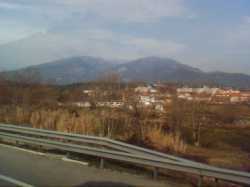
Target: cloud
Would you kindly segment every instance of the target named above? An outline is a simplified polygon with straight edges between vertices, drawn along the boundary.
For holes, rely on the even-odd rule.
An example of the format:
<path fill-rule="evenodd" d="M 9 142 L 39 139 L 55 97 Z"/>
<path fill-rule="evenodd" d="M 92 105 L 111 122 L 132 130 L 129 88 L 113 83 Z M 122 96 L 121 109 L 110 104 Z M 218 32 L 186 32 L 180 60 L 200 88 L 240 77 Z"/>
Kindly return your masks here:
<path fill-rule="evenodd" d="M 25 0 L 18 1 L 10 0 L 4 1 L 0 0 L 0 7 L 11 8 L 22 8 L 22 6 L 26 6 L 31 8 L 38 9 L 40 8 L 48 14 L 53 14 L 53 12 L 59 9 L 64 9 L 69 11 L 69 13 L 71 9 L 73 12 L 78 11 L 79 14 L 85 15 L 90 14 L 97 17 L 108 20 L 112 20 L 130 22 L 136 22 L 155 21 L 165 17 L 190 17 L 190 13 L 184 0 L 56 0 L 52 1 L 48 0 Z"/>
<path fill-rule="evenodd" d="M 20 6 L 16 4 L 3 2 L 0 2 L 0 9 L 16 9 L 20 8 Z"/>
<path fill-rule="evenodd" d="M 21 39 L 30 35 L 31 36 L 38 32 L 43 32 L 47 29 L 47 34 L 37 41 L 32 39 L 27 48 L 32 48 L 32 45 L 49 54 L 47 59 L 53 56 L 61 56 L 60 51 L 64 51 L 63 54 L 69 53 L 69 55 L 90 55 L 114 58 L 131 58 L 150 55 L 161 56 L 174 55 L 185 48 L 184 45 L 173 41 L 158 40 L 153 37 L 136 37 L 126 34 L 114 31 L 112 26 L 104 29 L 101 23 L 140 22 L 155 22 L 167 17 L 185 17 L 189 12 L 184 0 L 52 0 L 0 0 L 0 7 L 7 10 L 15 10 L 7 14 L 7 20 L 16 24 L 18 26 L 7 26 L 8 29 L 1 29 L 1 36 L 9 36 L 7 37 L 0 37 L 0 43 Z M 52 46 L 59 49 L 50 52 L 46 50 L 46 45 L 48 49 Z M 0 15 L 0 20 L 6 18 Z M 6 34 L 9 29 L 10 33 Z M 55 42 L 54 46 L 51 41 Z M 33 54 L 40 53 L 38 51 Z M 53 54 L 51 53 L 57 51 Z"/>
<path fill-rule="evenodd" d="M 17 29 L 13 32 L 9 32 L 9 30 L 4 28 L 0 30 L 0 36 L 4 36 L 5 37 L 0 37 L 0 45 L 6 44 L 14 41 L 19 40 L 23 38 L 25 38 L 29 36 L 37 33 L 38 32 L 40 32 L 40 30 L 38 31 L 38 30 L 26 27 L 26 28 Z M 2 25 L 1 23 L 0 25 Z"/>
<path fill-rule="evenodd" d="M 140 54 L 143 56 L 149 56 L 147 55 L 154 56 L 163 56 L 167 57 L 174 55 L 178 55 L 178 54 L 186 49 L 186 45 L 171 41 L 162 41 L 150 38 L 130 38 L 130 40 L 127 40 L 126 43 L 132 47 L 133 47 L 133 49 L 138 51 L 138 54 Z"/>
<path fill-rule="evenodd" d="M 16 23 L 17 26 L 8 27 L 10 31 L 7 37 L 0 35 L 0 42 L 3 43 L 25 37 L 35 33 L 32 31 L 42 32 L 45 30 L 49 31 L 56 30 L 59 32 L 64 32 L 69 29 L 73 30 L 76 29 L 82 29 L 83 25 L 89 29 L 93 28 L 102 29 L 101 25 L 106 24 L 127 23 L 127 24 L 136 22 L 137 23 L 142 22 L 150 24 L 159 21 L 164 18 L 169 17 L 184 17 L 188 18 L 192 15 L 189 10 L 184 0 L 52 0 L 0 0 L 0 10 L 3 10 L 3 13 L 0 12 L 0 20 L 6 20 L 12 23 Z M 27 30 L 27 34 L 23 32 Z M 114 28 L 108 28 L 112 30 Z"/>
<path fill-rule="evenodd" d="M 250 45 L 250 16 L 246 16 L 248 17 L 243 17 L 243 18 L 239 25 L 237 26 L 226 34 L 226 42 L 229 47 L 236 48 L 238 48 L 237 51 L 245 52 L 250 55 L 249 49 Z"/>
<path fill-rule="evenodd" d="M 106 1 L 100 0 L 95 0 L 75 1 L 73 2 L 78 2 L 81 7 L 83 11 L 88 11 L 94 14 L 107 19 L 113 19 L 121 21 L 132 21 L 136 22 L 153 21 L 158 20 L 165 17 L 178 17 L 186 15 L 187 9 L 184 4 L 183 0 L 138 0 L 104 0 Z"/>
<path fill-rule="evenodd" d="M 98 56 L 109 58 L 119 58 L 128 59 L 147 56 L 163 56 L 167 57 L 177 55 L 181 52 L 186 49 L 186 46 L 183 44 L 169 40 L 161 40 L 153 38 L 145 37 L 138 37 L 132 36 L 128 34 L 123 34 L 106 30 L 97 29 L 95 30 L 85 30 L 75 31 L 60 35 L 66 39 L 65 43 L 71 43 L 73 48 L 77 49 L 80 54 Z"/>
<path fill-rule="evenodd" d="M 28 38 L 0 47 L 0 58 L 9 63 L 7 66 L 16 67 L 38 64 L 72 56 L 95 56 L 110 59 L 118 59 L 125 60 L 148 56 L 174 57 L 186 49 L 186 46 L 177 42 L 166 40 L 160 40 L 153 38 L 136 37 L 131 35 L 118 33 L 107 30 L 84 30 L 65 33 L 54 33 L 38 34 Z"/>
<path fill-rule="evenodd" d="M 248 17 L 245 17 L 246 22 L 250 24 L 250 16 L 246 16 Z"/>
<path fill-rule="evenodd" d="M 26 24 L 22 22 L 17 19 L 13 19 L 6 17 L 7 18 L 3 17 L 0 16 L 0 45 L 1 45 L 28 37 L 34 34 L 44 32 L 47 30 L 42 27 L 36 26 L 38 27 L 33 27 L 32 25 Z"/>

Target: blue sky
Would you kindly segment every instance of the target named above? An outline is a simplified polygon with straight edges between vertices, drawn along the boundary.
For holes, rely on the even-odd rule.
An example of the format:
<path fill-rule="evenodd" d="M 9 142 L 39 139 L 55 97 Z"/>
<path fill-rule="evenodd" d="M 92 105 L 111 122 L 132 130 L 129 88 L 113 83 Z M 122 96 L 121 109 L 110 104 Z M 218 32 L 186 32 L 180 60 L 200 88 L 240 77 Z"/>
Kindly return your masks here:
<path fill-rule="evenodd" d="M 43 63 L 49 61 L 70 56 L 81 55 L 98 56 L 111 59 L 132 59 L 149 56 L 171 57 L 189 65 L 195 66 L 207 71 L 216 70 L 232 72 L 241 72 L 250 74 L 250 0 L 244 0 L 131 0 L 18 0 L 0 0 L 0 68 L 11 68 Z"/>

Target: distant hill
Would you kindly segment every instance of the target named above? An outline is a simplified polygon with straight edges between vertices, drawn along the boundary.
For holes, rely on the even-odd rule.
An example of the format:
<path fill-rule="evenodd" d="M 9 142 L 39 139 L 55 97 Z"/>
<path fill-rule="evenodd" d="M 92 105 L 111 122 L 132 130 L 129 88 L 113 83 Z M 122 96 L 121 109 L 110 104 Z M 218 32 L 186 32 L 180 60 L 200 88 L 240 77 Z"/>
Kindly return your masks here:
<path fill-rule="evenodd" d="M 155 57 L 146 57 L 148 58 L 143 58 L 129 62 L 125 64 L 118 65 L 113 68 L 113 70 L 119 72 L 123 79 L 129 81 L 135 80 L 142 81 L 148 81 L 150 82 L 162 80 L 174 81 L 193 80 L 194 80 L 203 73 L 201 70 L 182 64 L 172 59 Z"/>
<path fill-rule="evenodd" d="M 63 59 L 52 62 L 39 65 L 33 66 L 15 71 L 5 72 L 4 76 L 8 78 L 8 79 L 15 80 L 17 76 L 18 78 L 21 77 L 25 79 L 29 78 L 39 79 L 43 82 L 46 82 L 54 84 L 70 84 L 80 82 L 95 80 L 97 76 L 103 73 L 108 70 L 111 66 L 110 62 L 104 60 L 104 59 L 85 56 L 86 57 L 75 57 Z"/>
<path fill-rule="evenodd" d="M 101 77 L 102 74 L 110 71 L 119 73 L 124 81 L 144 81 L 148 82 L 163 81 L 179 82 L 187 84 L 214 84 L 224 86 L 242 88 L 250 88 L 250 76 L 243 74 L 237 74 L 218 72 L 211 72 L 209 73 L 201 71 L 200 69 L 189 66 L 168 58 L 150 57 L 143 58 L 121 64 L 119 64 L 99 58 L 83 56 L 85 57 L 75 57 L 63 59 L 56 61 L 26 68 L 10 72 L 5 72 L 3 75 L 9 79 L 13 79 L 24 76 L 28 77 L 31 74 L 39 76 L 42 81 L 62 85 L 95 80 Z"/>
<path fill-rule="evenodd" d="M 129 81 L 133 80 L 153 82 L 158 81 L 167 81 L 183 83 L 188 84 L 207 84 L 225 86 L 229 87 L 246 88 L 250 88 L 250 76 L 248 75 L 236 73 L 212 72 L 205 72 L 200 70 L 200 69 L 189 66 L 176 61 L 172 59 L 155 57 L 146 57 L 148 58 L 143 58 L 129 62 L 125 64 L 118 65 L 113 69 L 121 75 L 123 79 Z"/>

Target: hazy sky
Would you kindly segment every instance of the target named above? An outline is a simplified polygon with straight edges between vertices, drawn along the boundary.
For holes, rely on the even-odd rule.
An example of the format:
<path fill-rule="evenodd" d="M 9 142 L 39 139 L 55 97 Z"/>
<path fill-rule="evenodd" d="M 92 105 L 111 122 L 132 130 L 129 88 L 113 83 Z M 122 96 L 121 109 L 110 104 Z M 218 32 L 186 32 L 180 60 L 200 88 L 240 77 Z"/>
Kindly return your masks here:
<path fill-rule="evenodd" d="M 113 59 L 132 59 L 147 56 L 171 57 L 193 66 L 199 67 L 205 70 L 221 70 L 225 71 L 250 73 L 250 0 L 245 0 L 0 0 L 0 67 L 7 68 L 26 66 L 32 64 L 37 64 L 64 57 L 78 55 L 96 56 Z"/>

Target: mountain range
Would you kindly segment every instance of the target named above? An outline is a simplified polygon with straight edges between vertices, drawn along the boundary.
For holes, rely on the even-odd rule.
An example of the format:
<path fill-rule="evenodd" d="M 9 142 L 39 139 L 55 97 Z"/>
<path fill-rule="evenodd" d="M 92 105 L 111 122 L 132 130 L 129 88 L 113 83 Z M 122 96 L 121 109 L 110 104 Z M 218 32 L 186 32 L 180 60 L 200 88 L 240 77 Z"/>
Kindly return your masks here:
<path fill-rule="evenodd" d="M 149 82 L 164 81 L 189 84 L 211 84 L 229 87 L 244 88 L 250 88 L 250 76 L 248 75 L 236 73 L 212 72 L 205 72 L 199 69 L 181 63 L 173 59 L 168 58 L 150 57 L 141 58 L 120 64 L 115 62 L 99 58 L 87 56 L 75 57 L 67 58 L 39 65 L 32 66 L 14 71 L 10 71 L 2 73 L 3 76 L 8 79 L 14 80 L 21 77 L 25 77 L 28 79 L 32 79 L 31 75 L 39 77 L 40 81 L 63 85 L 96 80 L 104 74 L 108 72 L 114 72 L 119 73 L 123 81 L 142 81 Z"/>

